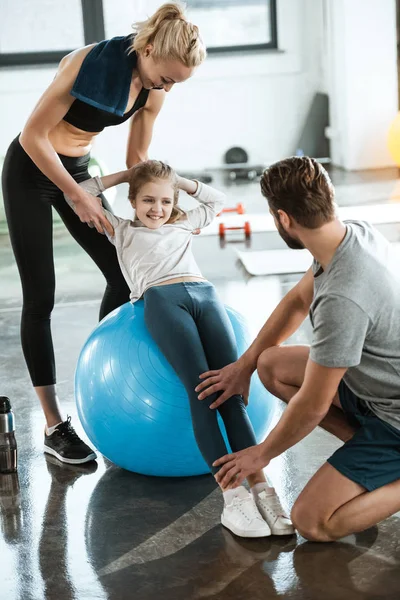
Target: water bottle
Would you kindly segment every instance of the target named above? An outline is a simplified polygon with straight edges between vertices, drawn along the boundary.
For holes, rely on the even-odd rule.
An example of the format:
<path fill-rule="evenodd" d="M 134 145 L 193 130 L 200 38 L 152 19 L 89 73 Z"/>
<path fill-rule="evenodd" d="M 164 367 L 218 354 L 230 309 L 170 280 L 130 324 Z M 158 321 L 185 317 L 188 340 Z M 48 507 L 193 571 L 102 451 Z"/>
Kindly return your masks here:
<path fill-rule="evenodd" d="M 17 446 L 15 436 L 15 424 L 14 415 L 11 409 L 11 404 L 9 398 L 4 396 L 0 396 L 0 473 L 12 473 L 17 471 Z"/>
<path fill-rule="evenodd" d="M 0 475 L 0 528 L 4 541 L 11 544 L 20 540 L 23 530 L 23 516 L 21 503 L 20 484 L 19 486 L 18 474 L 14 472 L 15 473 L 3 474 Z"/>

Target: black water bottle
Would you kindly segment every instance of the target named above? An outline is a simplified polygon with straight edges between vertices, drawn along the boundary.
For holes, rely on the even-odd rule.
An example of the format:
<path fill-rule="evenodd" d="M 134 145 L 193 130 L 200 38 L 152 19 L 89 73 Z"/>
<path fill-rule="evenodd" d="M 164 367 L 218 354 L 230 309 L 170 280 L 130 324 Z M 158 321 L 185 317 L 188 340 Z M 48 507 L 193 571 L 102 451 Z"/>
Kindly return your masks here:
<path fill-rule="evenodd" d="M 21 503 L 20 484 L 19 486 L 18 473 L 3 474 L 0 475 L 0 528 L 2 536 L 5 542 L 12 544 L 16 542 L 20 541 L 23 530 L 23 515 Z"/>
<path fill-rule="evenodd" d="M 14 416 L 9 398 L 4 396 L 0 396 L 0 473 L 12 473 L 17 471 L 17 445 L 15 437 L 15 423 Z"/>

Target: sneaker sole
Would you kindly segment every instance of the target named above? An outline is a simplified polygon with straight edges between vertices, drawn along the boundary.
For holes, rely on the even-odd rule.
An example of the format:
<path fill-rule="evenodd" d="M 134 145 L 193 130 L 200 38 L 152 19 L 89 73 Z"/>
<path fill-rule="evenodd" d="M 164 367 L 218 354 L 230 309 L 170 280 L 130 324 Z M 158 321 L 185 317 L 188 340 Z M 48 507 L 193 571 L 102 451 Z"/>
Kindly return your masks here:
<path fill-rule="evenodd" d="M 294 535 L 295 533 L 295 531 L 293 527 L 289 528 L 279 528 L 271 530 L 273 536 L 274 535 L 280 536 L 285 535 Z"/>
<path fill-rule="evenodd" d="M 258 534 L 257 532 L 251 533 L 238 529 L 234 526 L 229 524 L 225 520 L 223 516 L 221 516 L 221 524 L 227 529 L 236 535 L 236 536 L 246 538 L 258 538 L 269 537 L 271 534 L 271 532 L 264 534 Z"/>
<path fill-rule="evenodd" d="M 56 457 L 60 462 L 70 464 L 81 464 L 95 460 L 96 460 L 97 456 L 94 452 L 86 457 L 81 459 L 69 459 L 64 457 L 59 454 L 53 449 L 44 445 L 44 451 L 45 453 L 50 454 Z"/>

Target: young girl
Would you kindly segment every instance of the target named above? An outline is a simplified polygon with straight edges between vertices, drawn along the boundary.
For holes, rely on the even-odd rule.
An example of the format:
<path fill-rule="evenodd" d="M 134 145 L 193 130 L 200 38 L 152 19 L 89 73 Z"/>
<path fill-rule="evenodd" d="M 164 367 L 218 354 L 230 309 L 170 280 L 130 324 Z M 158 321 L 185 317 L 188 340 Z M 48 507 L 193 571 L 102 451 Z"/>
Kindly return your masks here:
<path fill-rule="evenodd" d="M 131 302 L 144 298 L 146 327 L 183 383 L 188 394 L 195 437 L 203 457 L 214 474 L 218 469 L 212 467 L 214 460 L 228 453 L 218 424 L 216 411 L 208 408 L 216 399 L 216 394 L 200 402 L 195 391 L 201 372 L 218 369 L 237 360 L 235 337 L 227 314 L 212 285 L 202 275 L 194 259 L 191 247 L 193 231 L 207 226 L 222 209 L 225 199 L 223 194 L 204 184 L 178 177 L 170 167 L 158 161 L 151 160 L 139 164 L 127 171 L 85 181 L 80 185 L 91 194 L 98 195 L 107 188 L 125 181 L 129 183 L 129 199 L 135 211 L 134 221 L 119 218 L 105 210 L 105 214 L 114 229 L 114 235 L 108 237 L 115 246 L 122 271 L 131 291 Z M 269 486 L 262 471 L 249 478 L 250 494 L 245 487 L 223 490 L 225 504 L 221 519 L 222 524 L 237 535 L 244 537 L 264 537 L 272 534 L 292 534 L 294 530 L 290 521 L 284 513 L 274 489 Z M 233 452 L 255 445 L 256 439 L 241 396 L 233 396 L 218 408 L 225 425 L 229 441 Z M 179 188 L 198 199 L 199 206 L 185 213 L 178 206 Z"/>

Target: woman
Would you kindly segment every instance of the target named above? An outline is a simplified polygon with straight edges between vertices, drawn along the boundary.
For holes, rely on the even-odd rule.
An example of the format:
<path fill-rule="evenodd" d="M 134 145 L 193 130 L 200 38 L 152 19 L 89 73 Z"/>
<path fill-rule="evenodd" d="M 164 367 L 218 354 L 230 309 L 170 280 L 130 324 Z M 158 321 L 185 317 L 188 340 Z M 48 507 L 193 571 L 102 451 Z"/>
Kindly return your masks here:
<path fill-rule="evenodd" d="M 173 85 L 189 78 L 206 55 L 197 27 L 187 21 L 179 5 L 165 4 L 147 21 L 136 24 L 134 35 L 105 41 L 75 51 L 63 58 L 54 80 L 40 99 L 19 137 L 12 142 L 6 157 L 3 170 L 3 192 L 11 241 L 21 278 L 23 293 L 21 332 L 22 347 L 33 385 L 41 403 L 45 418 L 45 450 L 63 462 L 78 464 L 95 459 L 96 455 L 76 434 L 68 419 L 63 421 L 56 391 L 55 363 L 50 326 L 50 319 L 54 302 L 55 282 L 52 243 L 52 206 L 57 210 L 69 231 L 95 262 L 105 276 L 107 284 L 100 311 L 100 319 L 129 299 L 129 291 L 119 267 L 115 250 L 101 232 L 114 233 L 98 200 L 77 184 L 91 177 L 87 170 L 93 140 L 105 127 L 122 123 L 132 116 L 127 149 L 127 166 L 131 167 L 147 157 L 154 121 L 162 106 L 165 94 Z M 64 200 L 64 193 L 74 201 L 74 211 Z M 103 197 L 103 205 L 109 209 Z"/>

